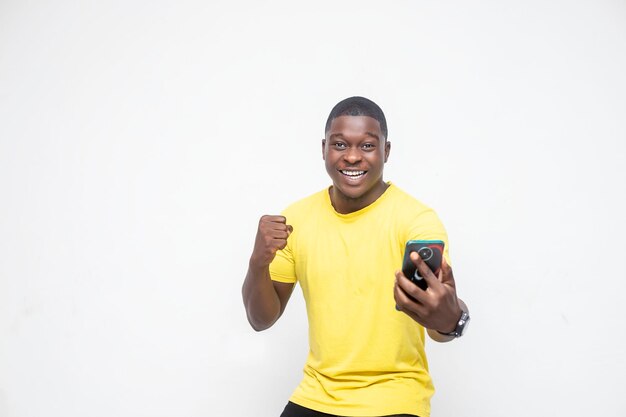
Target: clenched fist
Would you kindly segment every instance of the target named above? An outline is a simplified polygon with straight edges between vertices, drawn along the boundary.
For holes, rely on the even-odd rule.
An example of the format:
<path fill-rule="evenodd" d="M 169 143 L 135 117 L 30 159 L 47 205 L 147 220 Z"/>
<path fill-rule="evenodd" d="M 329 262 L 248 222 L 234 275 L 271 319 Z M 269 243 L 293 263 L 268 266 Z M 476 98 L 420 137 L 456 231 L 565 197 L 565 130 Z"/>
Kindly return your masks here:
<path fill-rule="evenodd" d="M 269 265 L 274 258 L 277 251 L 284 248 L 287 244 L 287 240 L 293 229 L 292 226 L 286 224 L 286 217 L 278 215 L 264 215 L 260 219 L 253 251 L 250 262 L 256 266 L 261 267 L 265 267 Z"/>

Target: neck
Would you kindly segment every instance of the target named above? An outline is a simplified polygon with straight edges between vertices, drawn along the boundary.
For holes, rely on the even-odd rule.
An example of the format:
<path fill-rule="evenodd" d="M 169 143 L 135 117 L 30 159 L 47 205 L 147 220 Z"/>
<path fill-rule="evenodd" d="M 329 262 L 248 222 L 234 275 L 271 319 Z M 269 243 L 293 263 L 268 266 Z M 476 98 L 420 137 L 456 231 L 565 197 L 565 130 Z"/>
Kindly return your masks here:
<path fill-rule="evenodd" d="M 362 196 L 355 198 L 350 197 L 342 193 L 334 186 L 330 187 L 329 194 L 331 203 L 336 212 L 343 214 L 347 214 L 355 212 L 364 208 L 375 202 L 386 190 L 390 185 L 381 180 L 378 184 Z"/>

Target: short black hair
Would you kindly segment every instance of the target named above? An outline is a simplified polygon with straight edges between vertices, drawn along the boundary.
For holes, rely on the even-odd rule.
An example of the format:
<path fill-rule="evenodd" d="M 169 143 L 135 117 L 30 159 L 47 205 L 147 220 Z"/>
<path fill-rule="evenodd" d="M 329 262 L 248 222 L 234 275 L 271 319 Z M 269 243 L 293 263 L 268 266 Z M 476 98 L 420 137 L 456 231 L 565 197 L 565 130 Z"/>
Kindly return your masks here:
<path fill-rule="evenodd" d="M 386 119 L 382 109 L 374 102 L 366 98 L 358 96 L 354 96 L 345 99 L 336 104 L 329 114 L 325 128 L 325 133 L 327 133 L 330 129 L 331 124 L 334 119 L 341 116 L 367 116 L 373 118 L 379 122 L 381 130 L 386 141 L 388 134 Z"/>

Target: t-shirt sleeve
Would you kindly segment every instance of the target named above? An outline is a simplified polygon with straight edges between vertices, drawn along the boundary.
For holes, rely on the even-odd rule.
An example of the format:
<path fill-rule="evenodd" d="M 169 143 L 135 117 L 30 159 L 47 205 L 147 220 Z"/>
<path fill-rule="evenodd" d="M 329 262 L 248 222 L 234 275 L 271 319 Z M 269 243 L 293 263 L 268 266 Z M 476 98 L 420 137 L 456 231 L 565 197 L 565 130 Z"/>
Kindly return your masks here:
<path fill-rule="evenodd" d="M 293 254 L 292 244 L 295 237 L 293 232 L 287 241 L 287 245 L 284 249 L 277 251 L 276 255 L 269 267 L 270 276 L 272 280 L 285 283 L 295 283 L 297 280 L 295 268 L 295 262 Z M 287 223 L 292 224 L 290 220 L 292 219 L 291 212 L 287 209 L 280 214 L 283 215 L 288 219 Z"/>
<path fill-rule="evenodd" d="M 441 221 L 435 212 L 431 209 L 427 209 L 418 214 L 413 221 L 409 228 L 407 240 L 440 240 L 445 243 L 444 250 L 444 256 L 448 264 L 451 265 L 449 254 L 449 245 L 447 233 Z"/>
<path fill-rule="evenodd" d="M 295 265 L 291 249 L 289 243 L 284 249 L 277 251 L 276 255 L 269 267 L 270 276 L 272 280 L 285 283 L 295 283 L 297 280 L 295 270 Z"/>

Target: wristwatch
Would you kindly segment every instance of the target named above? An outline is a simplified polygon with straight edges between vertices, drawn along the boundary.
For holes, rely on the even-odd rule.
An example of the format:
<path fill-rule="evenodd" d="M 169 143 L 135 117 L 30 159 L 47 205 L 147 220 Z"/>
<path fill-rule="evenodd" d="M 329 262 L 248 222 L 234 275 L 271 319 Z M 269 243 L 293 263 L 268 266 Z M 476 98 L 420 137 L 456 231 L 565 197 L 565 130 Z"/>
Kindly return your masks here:
<path fill-rule="evenodd" d="M 452 336 L 455 338 L 462 337 L 465 332 L 468 326 L 470 319 L 469 313 L 462 310 L 462 314 L 455 328 L 452 332 L 448 333 L 440 333 L 447 336 Z"/>

